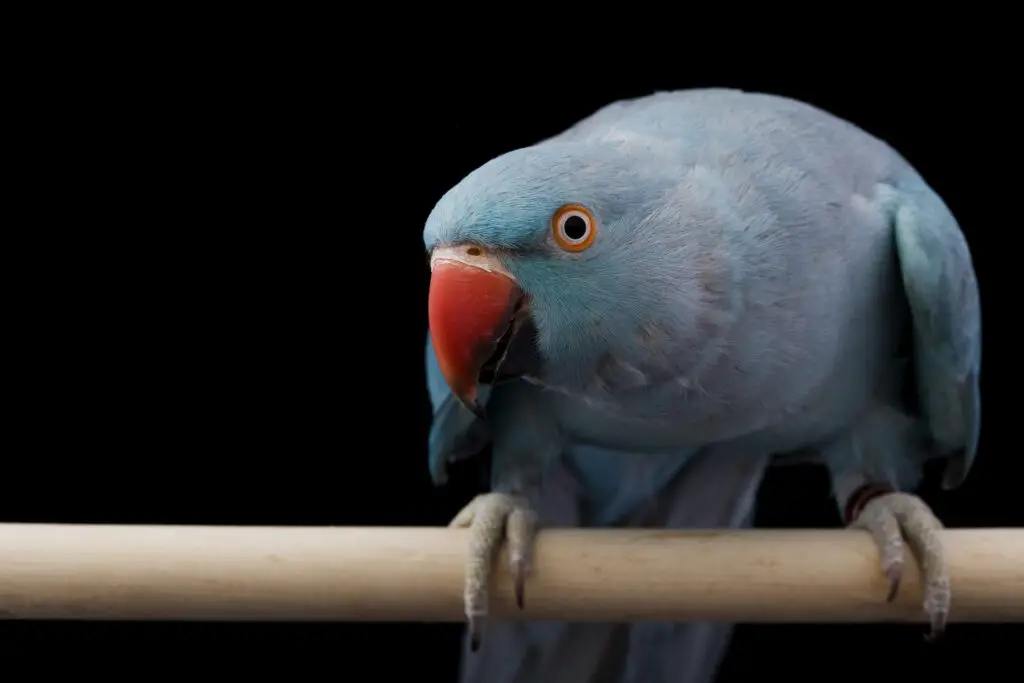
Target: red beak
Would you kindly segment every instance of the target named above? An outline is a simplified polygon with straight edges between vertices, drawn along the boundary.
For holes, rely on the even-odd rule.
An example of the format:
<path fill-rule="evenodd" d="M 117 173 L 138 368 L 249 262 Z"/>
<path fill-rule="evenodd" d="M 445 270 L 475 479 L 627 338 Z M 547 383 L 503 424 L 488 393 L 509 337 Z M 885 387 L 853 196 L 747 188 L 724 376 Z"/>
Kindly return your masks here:
<path fill-rule="evenodd" d="M 455 260 L 444 259 L 434 263 L 429 289 L 428 320 L 432 341 L 439 366 L 454 395 L 473 412 L 482 415 L 477 396 L 478 378 L 482 367 L 495 351 L 498 341 L 510 328 L 517 304 L 523 295 L 520 287 L 510 276 Z"/>

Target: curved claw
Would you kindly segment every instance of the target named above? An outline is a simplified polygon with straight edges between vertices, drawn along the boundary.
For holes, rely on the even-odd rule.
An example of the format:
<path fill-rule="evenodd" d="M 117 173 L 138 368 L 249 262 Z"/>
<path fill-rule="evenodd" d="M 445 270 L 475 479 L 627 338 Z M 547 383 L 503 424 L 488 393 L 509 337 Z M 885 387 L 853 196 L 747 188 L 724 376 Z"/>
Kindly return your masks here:
<path fill-rule="evenodd" d="M 943 527 L 926 504 L 917 497 L 902 493 L 887 493 L 873 498 L 864 505 L 852 526 L 869 530 L 880 550 L 882 568 L 889 580 L 888 602 L 894 601 L 898 594 L 904 563 L 904 546 L 909 545 L 921 567 L 924 592 L 924 611 L 929 616 L 930 631 L 926 639 L 933 642 L 943 633 L 948 617 L 950 602 L 949 579 L 942 545 L 938 533 Z"/>
<path fill-rule="evenodd" d="M 516 601 L 519 609 L 523 609 L 525 604 L 525 579 L 531 565 L 533 541 L 537 531 L 537 518 L 524 499 L 500 493 L 492 493 L 479 496 L 459 512 L 449 526 L 467 528 L 471 531 L 464 592 L 465 608 L 469 630 L 470 650 L 475 653 L 481 647 L 483 626 L 488 612 L 489 580 L 496 552 L 504 539 L 508 544 L 509 569 L 514 576 Z"/>
<path fill-rule="evenodd" d="M 930 632 L 924 636 L 927 642 L 935 642 L 944 634 L 948 613 L 944 611 L 936 611 L 931 615 L 930 626 Z"/>
<path fill-rule="evenodd" d="M 890 603 L 894 602 L 898 594 L 899 589 L 902 576 L 902 563 L 900 563 L 890 567 L 886 572 L 890 582 L 890 588 L 887 596 L 886 601 Z"/>
<path fill-rule="evenodd" d="M 476 652 L 479 650 L 481 643 L 481 625 L 477 619 L 471 616 L 468 618 L 468 624 L 470 644 L 470 648 L 471 652 Z"/>
<path fill-rule="evenodd" d="M 525 608 L 525 579 L 531 567 L 533 543 L 537 529 L 537 517 L 526 505 L 525 501 L 521 501 L 509 514 L 506 525 L 506 537 L 508 541 L 509 567 L 515 579 L 515 592 L 517 607 L 521 610 Z"/>

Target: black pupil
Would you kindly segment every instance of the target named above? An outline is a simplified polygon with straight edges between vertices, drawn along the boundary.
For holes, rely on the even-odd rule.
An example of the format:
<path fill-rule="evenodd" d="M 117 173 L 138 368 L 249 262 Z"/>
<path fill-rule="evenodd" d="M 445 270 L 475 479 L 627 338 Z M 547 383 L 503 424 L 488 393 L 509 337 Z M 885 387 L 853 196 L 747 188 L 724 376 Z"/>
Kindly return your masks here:
<path fill-rule="evenodd" d="M 565 220 L 563 228 L 565 235 L 571 240 L 580 240 L 585 236 L 587 229 L 586 221 L 581 217 L 577 215 L 572 215 Z"/>

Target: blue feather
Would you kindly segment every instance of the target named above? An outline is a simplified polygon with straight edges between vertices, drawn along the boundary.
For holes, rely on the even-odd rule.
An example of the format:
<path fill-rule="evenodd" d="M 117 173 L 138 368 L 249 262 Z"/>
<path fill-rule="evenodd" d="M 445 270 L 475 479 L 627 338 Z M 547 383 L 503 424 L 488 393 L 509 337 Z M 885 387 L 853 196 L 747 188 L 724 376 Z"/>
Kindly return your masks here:
<path fill-rule="evenodd" d="M 902 277 L 913 320 L 918 391 L 929 431 L 941 454 L 950 456 L 943 483 L 945 488 L 954 488 L 964 481 L 974 461 L 980 433 L 980 410 L 981 320 L 979 294 L 968 246 L 957 224 L 942 200 L 923 183 L 914 183 L 899 189 L 895 214 L 895 236 Z"/>

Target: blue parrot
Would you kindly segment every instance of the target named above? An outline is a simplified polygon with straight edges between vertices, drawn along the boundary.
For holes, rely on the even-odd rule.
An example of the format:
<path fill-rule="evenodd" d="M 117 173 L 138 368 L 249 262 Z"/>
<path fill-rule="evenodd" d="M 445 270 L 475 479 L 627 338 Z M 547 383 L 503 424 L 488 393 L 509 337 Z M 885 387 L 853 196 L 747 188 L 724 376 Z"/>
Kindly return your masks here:
<path fill-rule="evenodd" d="M 873 535 L 894 598 L 908 547 L 924 569 L 924 604 L 933 635 L 942 631 L 952 601 L 937 518 L 914 494 L 927 459 L 945 458 L 944 487 L 957 487 L 970 471 L 979 436 L 980 301 L 969 248 L 952 213 L 914 168 L 887 144 L 839 117 L 788 97 L 726 89 L 700 89 L 661 93 L 608 105 L 557 136 L 499 156 L 476 169 L 441 197 L 427 218 L 422 237 L 431 260 L 426 365 L 434 417 L 428 444 L 434 480 L 443 481 L 447 464 L 491 449 L 492 490 L 469 503 L 451 523 L 471 530 L 465 584 L 467 639 L 461 677 L 465 683 L 697 682 L 712 679 L 729 641 L 731 625 L 712 623 L 579 624 L 486 621 L 488 580 L 496 548 L 506 542 L 517 598 L 522 603 L 534 535 L 540 526 L 749 527 L 758 485 L 774 457 L 807 452 L 829 469 L 835 497 L 847 523 Z"/>

